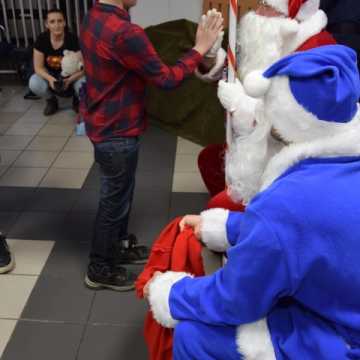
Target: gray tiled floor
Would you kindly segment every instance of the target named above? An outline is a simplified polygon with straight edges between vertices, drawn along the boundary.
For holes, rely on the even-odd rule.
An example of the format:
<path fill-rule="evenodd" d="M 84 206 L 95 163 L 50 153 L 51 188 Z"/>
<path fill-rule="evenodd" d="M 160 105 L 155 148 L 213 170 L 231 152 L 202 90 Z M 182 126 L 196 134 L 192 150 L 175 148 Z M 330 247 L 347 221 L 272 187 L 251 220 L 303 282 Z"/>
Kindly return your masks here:
<path fill-rule="evenodd" d="M 147 359 L 147 353 L 143 338 L 143 329 L 139 326 L 122 326 L 100 325 L 91 324 L 88 325 L 82 342 L 80 348 L 78 360 L 97 360 L 101 359 L 105 360 L 140 359 Z"/>
<path fill-rule="evenodd" d="M 32 359 L 36 360 L 45 359 L 57 360 L 74 359 L 76 358 L 79 346 L 84 329 L 84 325 L 74 324 L 68 324 L 49 322 L 18 321 L 15 331 L 2 357 L 2 360 L 15 360 Z"/>
<path fill-rule="evenodd" d="M 22 100 L 23 89 L 5 87 L 2 102 L 6 106 L 0 117 L 0 152 L 4 151 L 7 166 L 15 165 L 22 169 L 47 168 L 39 187 L 28 187 L 0 186 L 0 229 L 7 232 L 9 237 L 30 242 L 34 240 L 56 242 L 21 314 L 1 360 L 35 359 L 40 360 L 92 360 L 147 359 L 142 327 L 147 307 L 145 302 L 137 300 L 134 293 L 119 293 L 108 291 L 93 292 L 85 288 L 83 281 L 99 196 L 99 171 L 96 164 L 90 170 L 80 169 L 86 162 L 85 168 L 91 166 L 91 149 L 86 138 L 71 137 L 72 112 L 66 110 L 49 119 L 41 115 L 41 102 L 30 103 Z M 161 230 L 174 216 L 202 211 L 208 199 L 207 194 L 187 193 L 172 193 L 177 138 L 157 128 L 150 128 L 142 140 L 133 208 L 130 218 L 129 231 L 136 233 L 141 242 L 151 245 Z M 40 137 L 34 138 L 30 135 L 1 136 L 1 132 L 15 124 L 34 124 L 21 129 L 29 132 L 39 129 Z M 15 98 L 20 103 L 19 112 L 14 111 Z M 133 271 L 141 272 L 141 267 L 133 266 Z M 29 151 L 43 152 L 43 156 Z M 82 180 L 75 184 L 81 174 Z"/>

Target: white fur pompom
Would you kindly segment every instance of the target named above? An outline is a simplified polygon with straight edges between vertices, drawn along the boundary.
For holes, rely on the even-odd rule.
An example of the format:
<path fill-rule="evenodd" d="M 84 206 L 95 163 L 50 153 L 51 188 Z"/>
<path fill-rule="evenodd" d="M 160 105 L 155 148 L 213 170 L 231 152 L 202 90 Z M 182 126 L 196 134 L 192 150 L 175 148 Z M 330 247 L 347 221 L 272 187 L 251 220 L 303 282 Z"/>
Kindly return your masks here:
<path fill-rule="evenodd" d="M 252 97 L 257 98 L 261 97 L 265 95 L 269 89 L 271 84 L 271 80 L 264 77 L 263 75 L 263 71 L 262 71 L 257 70 L 250 73 L 245 77 L 244 84 L 244 88 L 247 94 Z"/>

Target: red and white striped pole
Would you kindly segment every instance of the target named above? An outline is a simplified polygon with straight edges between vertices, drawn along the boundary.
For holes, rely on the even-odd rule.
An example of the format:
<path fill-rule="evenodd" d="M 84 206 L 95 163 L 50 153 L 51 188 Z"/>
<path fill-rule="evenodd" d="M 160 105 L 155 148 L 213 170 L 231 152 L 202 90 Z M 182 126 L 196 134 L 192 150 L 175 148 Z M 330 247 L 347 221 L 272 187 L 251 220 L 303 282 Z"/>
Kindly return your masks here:
<path fill-rule="evenodd" d="M 227 55 L 228 61 L 228 79 L 227 79 L 229 83 L 234 83 L 236 78 L 237 71 L 236 50 L 237 25 L 238 15 L 238 8 L 239 10 L 238 4 L 239 0 L 230 0 L 229 13 L 229 43 Z M 227 115 L 226 138 L 228 149 L 232 142 L 232 135 L 231 118 L 229 112 Z"/>

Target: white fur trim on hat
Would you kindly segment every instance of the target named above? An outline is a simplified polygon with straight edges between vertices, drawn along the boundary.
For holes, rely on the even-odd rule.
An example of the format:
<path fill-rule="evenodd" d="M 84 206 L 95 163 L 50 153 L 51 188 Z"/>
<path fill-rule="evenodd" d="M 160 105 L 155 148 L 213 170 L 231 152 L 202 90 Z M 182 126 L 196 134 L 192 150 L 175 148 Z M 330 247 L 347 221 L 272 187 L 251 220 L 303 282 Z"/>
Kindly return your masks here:
<path fill-rule="evenodd" d="M 264 77 L 263 75 L 263 71 L 257 70 L 250 73 L 245 77 L 244 82 L 244 88 L 247 94 L 252 97 L 257 98 L 261 97 L 265 95 L 269 89 L 271 84 L 271 80 Z"/>
<path fill-rule="evenodd" d="M 201 239 L 209 249 L 218 252 L 225 252 L 230 245 L 227 236 L 226 224 L 228 219 L 229 211 L 224 209 L 216 208 L 217 209 L 212 209 L 201 212 L 202 223 L 201 226 Z"/>
<path fill-rule="evenodd" d="M 283 37 L 285 38 L 291 36 L 293 36 L 299 31 L 300 27 L 299 23 L 295 20 L 288 19 L 290 20 L 288 21 L 283 23 L 281 27 L 281 32 Z"/>
<path fill-rule="evenodd" d="M 150 282 L 149 289 L 149 301 L 152 313 L 155 319 L 158 323 L 164 327 L 169 328 L 174 328 L 178 321 L 171 316 L 169 304 L 169 300 L 170 292 L 172 287 L 175 283 L 183 278 L 188 276 L 193 277 L 189 274 L 184 272 L 173 272 L 169 271 L 157 276 Z"/>
<path fill-rule="evenodd" d="M 276 10 L 287 16 L 288 16 L 288 0 L 266 0 L 265 2 Z"/>
<path fill-rule="evenodd" d="M 236 342 L 239 353 L 243 356 L 244 360 L 276 360 L 276 358 L 272 342 L 267 323 L 266 319 L 261 319 L 261 320 L 248 324 L 242 325 L 237 328 Z"/>
<path fill-rule="evenodd" d="M 296 14 L 296 19 L 300 21 L 303 21 L 313 16 L 320 7 L 320 0 L 308 0 L 301 6 L 297 15 Z M 287 16 L 289 16 L 289 10 L 288 8 L 289 0 L 266 0 L 266 3 L 271 6 L 276 10 Z"/>
<path fill-rule="evenodd" d="M 311 16 L 307 19 L 299 23 L 299 27 L 298 31 L 291 36 L 290 34 L 284 43 L 283 50 L 283 54 L 289 54 L 297 50 L 301 45 L 312 37 L 319 33 L 326 28 L 328 20 L 326 14 L 322 10 L 318 10 Z"/>
<path fill-rule="evenodd" d="M 319 10 L 320 6 L 320 0 L 309 0 L 305 2 L 300 9 L 296 17 L 299 21 L 303 21 L 308 19 L 311 17 Z"/>

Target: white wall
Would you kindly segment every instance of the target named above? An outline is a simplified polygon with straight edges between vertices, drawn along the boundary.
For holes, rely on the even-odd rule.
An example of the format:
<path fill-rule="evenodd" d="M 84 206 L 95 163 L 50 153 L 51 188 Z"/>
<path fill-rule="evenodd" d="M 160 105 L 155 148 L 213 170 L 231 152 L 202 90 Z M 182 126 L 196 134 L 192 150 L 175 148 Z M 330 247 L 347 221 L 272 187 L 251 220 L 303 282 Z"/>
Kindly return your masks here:
<path fill-rule="evenodd" d="M 201 15 L 202 5 L 202 0 L 138 0 L 137 6 L 131 10 L 132 22 L 136 23 L 143 27 L 157 24 L 168 21 L 185 18 L 194 22 L 197 22 Z"/>

